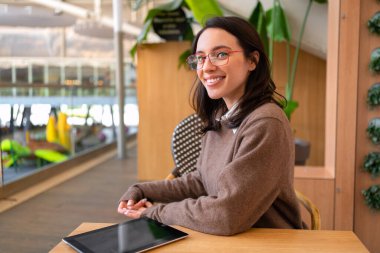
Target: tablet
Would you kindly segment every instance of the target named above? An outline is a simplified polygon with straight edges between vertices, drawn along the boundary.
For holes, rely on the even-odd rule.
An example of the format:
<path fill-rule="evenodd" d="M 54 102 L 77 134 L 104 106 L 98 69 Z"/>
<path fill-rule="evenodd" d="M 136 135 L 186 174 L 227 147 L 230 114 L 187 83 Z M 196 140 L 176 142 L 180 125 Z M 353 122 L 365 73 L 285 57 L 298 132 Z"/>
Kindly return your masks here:
<path fill-rule="evenodd" d="M 75 249 L 76 251 L 86 253 L 97 253 L 118 252 L 123 253 L 140 252 L 144 252 L 150 249 L 164 245 L 186 237 L 188 234 L 179 230 L 146 217 L 133 220 L 99 229 L 76 235 L 63 238 L 63 241 Z"/>

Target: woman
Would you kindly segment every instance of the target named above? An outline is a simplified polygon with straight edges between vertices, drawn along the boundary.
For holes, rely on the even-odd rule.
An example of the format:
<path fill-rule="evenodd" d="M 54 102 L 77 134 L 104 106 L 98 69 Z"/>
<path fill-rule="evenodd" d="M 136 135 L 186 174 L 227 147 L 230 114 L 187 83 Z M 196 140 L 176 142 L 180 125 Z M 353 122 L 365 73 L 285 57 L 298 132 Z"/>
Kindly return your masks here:
<path fill-rule="evenodd" d="M 202 150 L 197 162 L 197 171 L 173 180 L 142 183 L 131 186 L 122 197 L 117 211 L 131 218 L 146 216 L 164 223 L 179 225 L 202 232 L 219 235 L 230 235 L 245 231 L 252 227 L 281 228 L 302 228 L 299 208 L 293 187 L 294 143 L 289 123 L 282 109 L 282 103 L 276 98 L 275 85 L 270 77 L 270 67 L 258 34 L 251 25 L 244 20 L 236 17 L 216 17 L 207 21 L 206 25 L 197 35 L 193 43 L 193 53 L 187 61 L 191 69 L 197 70 L 198 81 L 193 98 L 195 110 L 204 123 L 202 145 Z M 154 205 L 145 199 L 162 203 Z"/>

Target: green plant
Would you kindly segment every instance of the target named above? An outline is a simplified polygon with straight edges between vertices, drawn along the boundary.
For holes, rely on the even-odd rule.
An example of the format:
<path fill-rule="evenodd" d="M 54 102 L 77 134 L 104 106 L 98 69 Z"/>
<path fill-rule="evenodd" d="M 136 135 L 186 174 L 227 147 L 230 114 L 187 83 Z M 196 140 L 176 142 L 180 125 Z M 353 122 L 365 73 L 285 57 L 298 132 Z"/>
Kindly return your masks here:
<path fill-rule="evenodd" d="M 368 172 L 371 173 L 372 177 L 374 178 L 380 175 L 380 153 L 376 152 L 371 152 L 366 156 L 364 160 L 363 169 Z"/>
<path fill-rule="evenodd" d="M 377 48 L 372 51 L 370 59 L 369 68 L 372 72 L 377 74 L 380 73 L 380 48 Z"/>
<path fill-rule="evenodd" d="M 373 185 L 366 189 L 367 190 L 362 190 L 362 195 L 364 196 L 365 200 L 365 202 L 371 209 L 380 210 L 380 185 Z"/>
<path fill-rule="evenodd" d="M 158 13 L 165 11 L 173 11 L 179 8 L 183 8 L 189 10 L 193 14 L 193 18 L 188 18 L 188 28 L 183 38 L 185 40 L 192 41 L 194 37 L 193 30 L 192 32 L 191 24 L 195 19 L 199 24 L 203 25 L 207 16 L 222 16 L 223 13 L 219 5 L 216 0 L 204 0 L 200 1 L 194 0 L 174 0 L 170 2 L 159 6 L 155 8 L 150 9 L 144 21 L 144 25 L 142 30 L 137 39 L 135 44 L 130 51 L 132 58 L 134 58 L 136 51 L 138 43 L 139 44 L 146 40 L 147 35 L 151 28 L 153 20 Z M 186 50 L 180 57 L 180 63 L 184 61 L 190 53 L 190 50 Z M 141 7 L 141 0 L 136 4 L 136 8 Z"/>
<path fill-rule="evenodd" d="M 368 19 L 367 26 L 370 32 L 375 34 L 380 35 L 380 12 L 376 12 L 369 20 Z"/>
<path fill-rule="evenodd" d="M 368 105 L 373 107 L 374 106 L 379 106 L 380 104 L 380 83 L 379 83 L 372 85 L 369 89 L 367 95 L 367 103 Z"/>
<path fill-rule="evenodd" d="M 380 144 L 380 118 L 375 118 L 370 121 L 368 126 L 367 129 L 367 133 L 373 144 Z"/>
<path fill-rule="evenodd" d="M 273 59 L 273 45 L 275 41 L 280 42 L 285 42 L 287 49 L 287 82 L 285 86 L 285 96 L 288 102 L 285 109 L 286 116 L 290 119 L 291 115 L 298 106 L 298 102 L 293 99 L 293 94 L 295 78 L 297 67 L 300 48 L 305 28 L 313 2 L 322 3 L 327 3 L 327 0 L 309 0 L 307 8 L 306 8 L 299 36 L 297 40 L 296 47 L 292 64 L 290 61 L 290 44 L 291 34 L 285 13 L 281 5 L 279 0 L 273 0 L 273 6 L 270 10 L 265 11 L 260 1 L 259 0 L 251 15 L 249 20 L 255 27 L 260 35 L 268 54 L 271 63 Z"/>

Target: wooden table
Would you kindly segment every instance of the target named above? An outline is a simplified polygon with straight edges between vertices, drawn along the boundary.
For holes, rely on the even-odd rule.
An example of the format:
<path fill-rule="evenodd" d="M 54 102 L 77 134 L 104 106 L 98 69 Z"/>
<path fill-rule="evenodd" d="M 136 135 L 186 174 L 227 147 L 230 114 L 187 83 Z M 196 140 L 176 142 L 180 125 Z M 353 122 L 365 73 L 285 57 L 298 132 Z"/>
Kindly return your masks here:
<path fill-rule="evenodd" d="M 346 253 L 353 252 L 357 253 L 364 252 L 369 252 L 352 231 L 299 230 L 277 229 L 252 229 L 244 233 L 233 236 L 215 236 L 198 232 L 178 226 L 173 226 L 189 234 L 188 238 L 148 251 L 151 252 L 186 253 L 205 252 L 209 253 L 216 252 L 220 253 L 241 252 L 268 252 L 285 253 L 310 252 L 308 253 L 321 252 L 325 253 L 332 252 L 336 253 L 339 252 Z M 112 225 L 108 223 L 83 223 L 69 235 L 81 233 L 107 226 Z M 71 253 L 76 252 L 62 241 L 49 252 L 53 253 Z"/>

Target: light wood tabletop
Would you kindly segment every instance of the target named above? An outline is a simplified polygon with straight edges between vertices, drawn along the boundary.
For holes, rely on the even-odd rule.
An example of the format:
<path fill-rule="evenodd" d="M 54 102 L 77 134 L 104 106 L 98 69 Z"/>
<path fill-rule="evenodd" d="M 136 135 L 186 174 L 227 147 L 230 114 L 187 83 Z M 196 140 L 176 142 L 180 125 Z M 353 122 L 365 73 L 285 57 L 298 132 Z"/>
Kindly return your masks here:
<path fill-rule="evenodd" d="M 226 252 L 248 252 L 252 253 L 257 252 L 295 253 L 302 252 L 310 252 L 308 253 L 321 252 L 325 253 L 332 252 L 337 253 L 342 252 L 346 253 L 353 252 L 358 253 L 365 252 L 369 252 L 352 231 L 305 230 L 273 229 L 250 229 L 249 231 L 233 236 L 216 236 L 202 233 L 178 226 L 172 226 L 189 234 L 187 238 L 154 249 L 148 252 L 155 252 L 182 253 L 187 252 L 191 253 L 206 252 L 210 253 L 215 252 L 221 253 Z M 112 225 L 110 223 L 83 223 L 69 235 L 73 235 Z M 49 252 L 53 253 L 71 253 L 76 252 L 62 241 Z"/>

